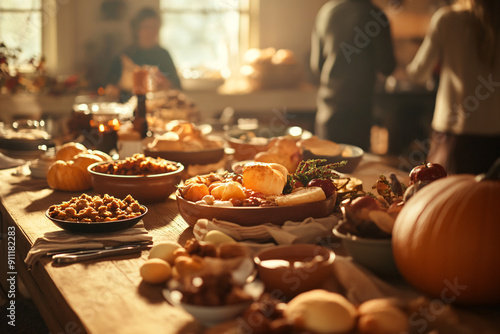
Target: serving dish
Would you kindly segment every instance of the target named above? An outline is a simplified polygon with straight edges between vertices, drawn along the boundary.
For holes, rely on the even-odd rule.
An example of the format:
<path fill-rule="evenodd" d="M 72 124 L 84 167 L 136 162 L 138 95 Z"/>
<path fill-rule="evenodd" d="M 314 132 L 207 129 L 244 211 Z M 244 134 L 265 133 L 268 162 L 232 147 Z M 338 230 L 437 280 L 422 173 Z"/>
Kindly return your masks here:
<path fill-rule="evenodd" d="M 254 128 L 246 129 L 235 127 L 226 131 L 225 138 L 231 148 L 235 149 L 234 157 L 236 161 L 246 160 L 250 160 L 254 158 L 256 154 L 268 150 L 271 138 L 287 135 L 297 139 L 306 139 L 312 137 L 312 133 L 308 131 L 304 130 L 299 127 L 291 127 L 287 128 L 283 127 L 259 127 L 255 126 Z"/>
<path fill-rule="evenodd" d="M 168 160 L 181 162 L 180 163 L 185 166 L 194 165 L 205 165 L 219 162 L 223 159 L 225 152 L 223 146 L 216 148 L 206 149 L 195 151 L 158 151 L 149 149 L 145 149 L 144 152 L 145 156 L 149 156 L 155 158 L 162 158 Z"/>
<path fill-rule="evenodd" d="M 325 159 L 327 164 L 333 163 L 337 163 L 343 161 L 347 161 L 347 164 L 345 166 L 337 168 L 336 170 L 341 173 L 352 173 L 357 167 L 362 159 L 364 152 L 362 149 L 356 146 L 347 144 L 340 144 L 342 151 L 342 153 L 338 155 L 319 155 L 314 153 L 307 149 L 303 148 L 303 160 L 314 159 Z"/>
<path fill-rule="evenodd" d="M 333 234 L 342 240 L 342 243 L 345 248 L 354 261 L 382 277 L 396 277 L 400 275 L 395 263 L 392 251 L 392 243 L 390 238 L 382 239 L 361 238 L 351 234 L 344 234 L 339 229 L 339 224 L 333 230 Z"/>
<path fill-rule="evenodd" d="M 303 292 L 320 288 L 327 278 L 331 277 L 335 258 L 335 253 L 330 249 L 318 245 L 308 244 L 294 244 L 274 247 L 262 250 L 255 255 L 254 260 L 258 270 L 259 277 L 263 282 L 267 291 L 280 291 L 289 299 Z"/>
<path fill-rule="evenodd" d="M 117 175 L 101 173 L 94 171 L 93 168 L 101 164 L 106 164 L 110 162 L 103 161 L 95 163 L 89 166 L 88 170 L 91 175 L 92 186 L 95 191 L 101 194 L 108 194 L 119 198 L 123 198 L 130 194 L 135 199 L 142 203 L 150 203 L 164 201 L 175 191 L 177 185 L 181 180 L 184 167 L 181 163 L 177 163 L 177 170 L 172 172 L 158 174 L 142 175 Z"/>
<path fill-rule="evenodd" d="M 145 216 L 148 211 L 147 207 L 140 205 L 145 211 L 141 215 L 131 218 L 125 219 L 106 222 L 78 222 L 62 220 L 50 217 L 48 209 L 45 213 L 45 216 L 49 219 L 56 225 L 61 228 L 72 232 L 91 233 L 104 233 L 113 232 L 125 229 L 131 227 L 135 225 Z"/>
<path fill-rule="evenodd" d="M 223 322 L 233 319 L 243 313 L 251 304 L 252 300 L 235 304 L 219 306 L 213 306 L 195 305 L 182 302 L 182 292 L 172 289 L 167 288 L 162 290 L 164 298 L 173 306 L 182 308 L 189 313 L 201 323 L 207 327 L 211 327 Z M 255 300 L 261 295 L 264 289 L 264 286 L 261 281 L 256 280 L 252 282 L 248 283 L 243 286 L 243 290 Z"/>
<path fill-rule="evenodd" d="M 298 205 L 288 206 L 254 207 L 220 207 L 195 203 L 182 198 L 178 190 L 176 194 L 178 208 L 181 215 L 188 224 L 195 225 L 198 220 L 202 218 L 223 220 L 245 226 L 253 226 L 268 223 L 279 225 L 283 225 L 286 221 L 301 221 L 309 217 L 320 218 L 328 216 L 333 212 L 336 200 L 336 194 L 321 201 L 306 203 Z"/>

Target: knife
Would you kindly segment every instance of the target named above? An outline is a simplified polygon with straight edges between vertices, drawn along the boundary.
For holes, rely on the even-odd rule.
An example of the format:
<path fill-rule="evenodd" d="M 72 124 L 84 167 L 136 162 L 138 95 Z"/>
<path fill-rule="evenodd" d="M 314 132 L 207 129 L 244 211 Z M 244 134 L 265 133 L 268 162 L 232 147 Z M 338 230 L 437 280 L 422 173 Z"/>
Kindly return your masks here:
<path fill-rule="evenodd" d="M 68 264 L 83 261 L 101 258 L 111 256 L 130 254 L 147 249 L 151 248 L 151 245 L 138 244 L 137 245 L 133 245 L 118 247 L 104 249 L 98 250 L 90 250 L 71 253 L 53 255 L 52 260 L 57 264 Z"/>
<path fill-rule="evenodd" d="M 112 246 L 108 246 L 101 248 L 93 248 L 87 249 L 77 248 L 61 250 L 49 252 L 45 255 L 51 257 L 55 255 L 81 254 L 94 253 L 98 251 L 109 249 L 115 249 L 122 248 L 130 246 L 143 245 L 151 245 L 151 241 L 144 241 L 134 242 L 132 243 L 120 244 Z"/>

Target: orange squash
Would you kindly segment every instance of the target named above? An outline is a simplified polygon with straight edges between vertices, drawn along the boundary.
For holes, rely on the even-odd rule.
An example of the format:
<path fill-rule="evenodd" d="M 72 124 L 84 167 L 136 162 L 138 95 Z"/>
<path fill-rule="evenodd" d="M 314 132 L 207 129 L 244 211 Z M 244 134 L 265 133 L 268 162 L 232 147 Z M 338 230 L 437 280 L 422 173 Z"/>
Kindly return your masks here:
<path fill-rule="evenodd" d="M 60 147 L 59 148 L 56 153 L 56 160 L 60 160 L 67 161 L 71 160 L 78 154 L 83 153 L 87 153 L 87 148 L 82 144 L 74 142 L 70 142 L 65 144 L 64 144 Z"/>
<path fill-rule="evenodd" d="M 82 153 L 75 156 L 73 160 L 66 161 L 58 160 L 50 166 L 47 175 L 47 179 L 49 186 L 53 189 L 67 191 L 80 191 L 90 189 L 92 186 L 90 173 L 87 171 L 87 167 L 93 163 L 103 161 L 99 156 L 92 154 Z"/>
<path fill-rule="evenodd" d="M 58 160 L 51 165 L 47 173 L 47 181 L 50 188 L 58 190 L 69 191 L 82 191 L 87 190 L 91 188 L 91 184 L 87 177 L 88 172 L 84 171 L 79 167 L 72 161 L 65 162 L 67 161 Z"/>
<path fill-rule="evenodd" d="M 444 303 L 455 302 L 465 304 L 489 304 L 500 303 L 500 164 L 500 158 L 496 165 L 486 176 L 460 175 L 451 176 L 434 181 L 415 194 L 405 205 L 396 220 L 393 231 L 392 242 L 394 257 L 399 270 L 407 281 L 422 291 Z"/>

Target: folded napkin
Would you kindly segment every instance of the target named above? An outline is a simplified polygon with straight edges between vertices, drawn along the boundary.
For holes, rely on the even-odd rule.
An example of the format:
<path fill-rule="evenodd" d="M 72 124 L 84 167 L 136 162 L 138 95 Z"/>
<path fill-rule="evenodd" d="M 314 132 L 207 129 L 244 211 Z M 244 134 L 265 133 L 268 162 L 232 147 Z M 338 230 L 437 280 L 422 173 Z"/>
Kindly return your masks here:
<path fill-rule="evenodd" d="M 230 236 L 237 241 L 269 242 L 274 240 L 275 243 L 279 244 L 318 243 L 321 239 L 330 235 L 334 226 L 336 225 L 339 219 L 336 216 L 332 215 L 324 218 L 306 218 L 304 221 L 298 222 L 287 221 L 281 226 L 270 224 L 265 224 L 253 226 L 243 226 L 229 222 L 215 219 L 211 220 L 205 219 L 199 219 L 194 227 L 194 236 L 199 240 L 203 240 L 206 234 L 212 230 L 218 230 Z"/>
<path fill-rule="evenodd" d="M 5 155 L 4 154 L 0 152 L 0 169 L 5 169 L 15 167 L 22 165 L 26 163 L 26 161 L 21 159 L 15 159 Z"/>
<path fill-rule="evenodd" d="M 50 252 L 61 252 L 78 249 L 82 250 L 91 249 L 98 249 L 111 246 L 118 246 L 124 244 L 130 244 L 148 242 L 152 241 L 152 237 L 144 227 L 143 223 L 142 221 L 130 228 L 115 232 L 107 233 L 91 233 L 81 234 L 63 230 L 53 231 L 45 233 L 36 239 L 24 262 L 30 267 L 38 261 L 40 257 L 44 256 Z"/>

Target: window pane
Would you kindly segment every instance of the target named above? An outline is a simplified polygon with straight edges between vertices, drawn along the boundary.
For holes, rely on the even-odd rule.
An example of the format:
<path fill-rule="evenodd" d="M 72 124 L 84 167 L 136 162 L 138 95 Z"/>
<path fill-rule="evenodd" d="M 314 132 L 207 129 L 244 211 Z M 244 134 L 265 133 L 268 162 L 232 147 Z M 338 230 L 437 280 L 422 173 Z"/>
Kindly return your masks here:
<path fill-rule="evenodd" d="M 0 13 L 0 41 L 4 43 L 9 49 L 13 49 L 19 47 L 21 50 L 20 58 L 14 63 L 9 65 L 17 65 L 25 63 L 32 57 L 40 57 L 41 53 L 41 12 L 21 13 Z"/>
<path fill-rule="evenodd" d="M 163 13 L 163 25 L 161 31 L 161 38 L 164 47 L 170 51 L 178 69 L 205 67 L 207 69 L 221 71 L 232 67 L 228 60 L 238 59 L 239 29 L 239 12 L 232 12 L 210 13 Z"/>
<path fill-rule="evenodd" d="M 41 10 L 41 0 L 0 0 L 0 9 L 20 9 L 24 10 L 35 9 Z"/>

